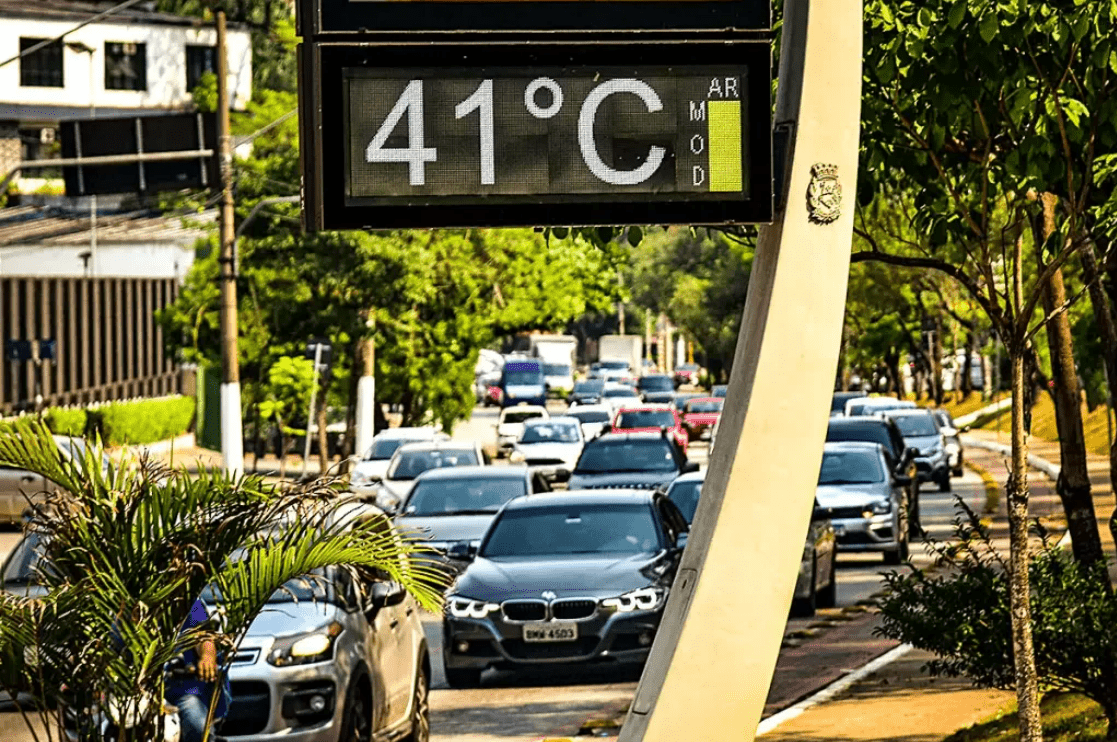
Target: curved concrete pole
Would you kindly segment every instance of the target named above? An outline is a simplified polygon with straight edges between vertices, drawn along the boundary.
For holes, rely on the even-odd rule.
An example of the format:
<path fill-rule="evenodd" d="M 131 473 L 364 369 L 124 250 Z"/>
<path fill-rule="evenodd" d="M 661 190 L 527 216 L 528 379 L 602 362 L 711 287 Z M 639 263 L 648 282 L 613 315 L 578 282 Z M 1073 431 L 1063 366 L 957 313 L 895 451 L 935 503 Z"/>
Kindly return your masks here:
<path fill-rule="evenodd" d="M 753 740 L 772 677 L 785 626 L 812 507 L 838 357 L 851 246 L 858 155 L 863 14 L 859 0 L 786 0 L 776 124 L 794 123 L 786 207 L 772 226 L 761 229 L 725 409 L 689 543 L 636 697 L 620 736 L 620 742 L 677 742 L 681 740 Z M 841 189 L 840 216 L 833 211 L 834 174 Z"/>

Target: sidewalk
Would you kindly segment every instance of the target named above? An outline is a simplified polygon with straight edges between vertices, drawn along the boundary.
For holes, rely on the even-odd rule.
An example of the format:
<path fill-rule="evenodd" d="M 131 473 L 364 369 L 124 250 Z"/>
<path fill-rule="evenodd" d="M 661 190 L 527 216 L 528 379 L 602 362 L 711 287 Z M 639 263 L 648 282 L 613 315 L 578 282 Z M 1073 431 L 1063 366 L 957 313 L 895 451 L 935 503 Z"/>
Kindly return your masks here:
<path fill-rule="evenodd" d="M 975 688 L 967 678 L 932 678 L 920 668 L 933 656 L 918 650 L 913 650 L 848 688 L 835 699 L 812 706 L 763 735 L 764 742 L 868 742 L 872 740 L 891 740 L 895 742 L 939 742 L 958 730 L 991 717 L 1013 702 L 1016 696 L 1012 692 Z M 966 449 L 967 458 L 988 471 L 1001 485 L 1002 496 L 992 526 L 994 542 L 1000 548 L 1007 548 L 1007 528 L 1003 490 L 1008 474 L 1005 456 L 971 446 Z M 1061 519 L 1061 506 L 1052 481 L 1034 468 L 1030 475 L 1032 515 L 1053 526 Z M 1108 462 L 1091 460 L 1091 471 L 1103 541 L 1108 552 L 1112 554 L 1114 545 L 1106 524 L 1114 502 L 1108 479 Z M 1055 464 L 1059 461 L 1057 445 L 1037 440 L 1031 452 Z M 984 442 L 997 443 L 997 434 L 980 431 L 969 435 Z"/>

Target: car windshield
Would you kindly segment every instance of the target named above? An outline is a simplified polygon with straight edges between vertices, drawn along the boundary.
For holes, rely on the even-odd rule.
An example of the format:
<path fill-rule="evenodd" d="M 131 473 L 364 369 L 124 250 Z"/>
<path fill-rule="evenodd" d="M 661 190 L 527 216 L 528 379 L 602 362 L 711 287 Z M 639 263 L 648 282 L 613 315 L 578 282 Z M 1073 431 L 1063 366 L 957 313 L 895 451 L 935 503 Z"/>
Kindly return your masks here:
<path fill-rule="evenodd" d="M 506 368 L 504 375 L 504 383 L 507 385 L 542 385 L 542 369 L 528 370 L 509 370 Z"/>
<path fill-rule="evenodd" d="M 891 449 L 892 444 L 887 431 L 883 423 L 871 425 L 860 425 L 843 426 L 832 425 L 828 427 L 826 441 L 831 442 L 860 441 L 883 444 L 887 449 Z"/>
<path fill-rule="evenodd" d="M 674 401 L 677 410 L 681 412 L 686 408 L 686 404 L 697 397 L 694 395 L 677 395 Z"/>
<path fill-rule="evenodd" d="M 386 438 L 374 439 L 372 445 L 366 455 L 364 460 L 383 460 L 390 459 L 397 449 L 404 444 L 414 440 L 401 437 L 399 438 Z"/>
<path fill-rule="evenodd" d="M 629 429 L 640 428 L 658 428 L 664 426 L 671 427 L 675 425 L 674 414 L 668 410 L 634 410 L 630 411 L 624 411 L 618 416 L 617 427 Z"/>
<path fill-rule="evenodd" d="M 538 507 L 506 510 L 494 525 L 483 547 L 481 556 L 488 558 L 607 553 L 640 553 L 658 550 L 662 542 L 648 505 L 643 504 L 593 505 L 580 505 Z"/>
<path fill-rule="evenodd" d="M 41 535 L 31 532 L 17 545 L 8 562 L 2 577 L 4 585 L 24 585 L 37 583 L 36 572 L 40 565 L 43 548 Z"/>
<path fill-rule="evenodd" d="M 599 369 L 612 370 L 629 370 L 629 364 L 624 361 L 603 361 L 599 363 Z"/>
<path fill-rule="evenodd" d="M 824 452 L 818 483 L 822 485 L 831 484 L 860 484 L 881 482 L 884 478 L 884 472 L 877 453 L 869 451 Z"/>
<path fill-rule="evenodd" d="M 597 394 L 601 392 L 604 387 L 604 380 L 589 380 L 575 383 L 573 390 L 574 393 L 579 394 L 583 394 L 587 393 L 592 394 Z"/>
<path fill-rule="evenodd" d="M 577 443 L 579 439 L 577 425 L 568 423 L 542 423 L 527 426 L 520 440 L 521 443 L 540 443 L 545 442 L 568 443 Z"/>
<path fill-rule="evenodd" d="M 470 477 L 462 479 L 419 481 L 405 507 L 404 514 L 418 516 L 440 516 L 472 513 L 497 512 L 503 504 L 512 499 L 527 494 L 525 482 L 522 478 L 495 477 L 491 478 Z"/>
<path fill-rule="evenodd" d="M 342 604 L 333 581 L 339 576 L 337 568 L 330 567 L 325 569 L 316 569 L 306 576 L 302 576 L 289 580 L 280 588 L 273 592 L 266 602 L 269 604 L 276 604 L 306 602 L 324 602 Z M 205 586 L 199 598 L 209 606 L 220 602 L 220 593 L 211 586 Z"/>
<path fill-rule="evenodd" d="M 582 411 L 575 409 L 571 409 L 566 414 L 577 419 L 582 423 L 603 423 L 608 422 L 610 418 L 608 412 L 601 410 L 586 410 Z"/>
<path fill-rule="evenodd" d="M 575 470 L 580 473 L 650 471 L 674 471 L 678 468 L 672 449 L 672 444 L 662 438 L 656 437 L 639 440 L 628 440 L 621 438 L 615 440 L 601 439 L 587 445 L 577 463 Z"/>
<path fill-rule="evenodd" d="M 544 364 L 544 374 L 550 376 L 567 376 L 571 375 L 571 367 L 567 364 Z"/>
<path fill-rule="evenodd" d="M 836 396 L 832 398 L 831 412 L 843 412 L 846 406 L 847 398 Z"/>
<path fill-rule="evenodd" d="M 688 403 L 685 408 L 687 413 L 710 413 L 719 412 L 723 409 L 724 401 L 722 398 L 715 400 L 698 400 Z"/>
<path fill-rule="evenodd" d="M 727 394 L 727 385 L 715 385 L 712 390 L 713 397 L 725 397 Z"/>
<path fill-rule="evenodd" d="M 442 449 L 399 452 L 395 463 L 388 473 L 388 478 L 395 480 L 412 480 L 428 469 L 470 465 L 476 465 L 480 463 L 475 451 L 471 449 Z"/>
<path fill-rule="evenodd" d="M 628 397 L 639 398 L 631 387 L 625 387 L 621 388 L 604 389 L 603 396 L 608 398 L 623 397 Z"/>
<path fill-rule="evenodd" d="M 528 410 L 526 411 L 509 411 L 504 413 L 503 423 L 522 423 L 527 420 L 542 417 L 544 412 L 537 410 Z"/>
<path fill-rule="evenodd" d="M 666 376 L 646 376 L 639 379 L 638 386 L 641 390 L 650 391 L 674 391 L 674 383 L 672 379 Z"/>
<path fill-rule="evenodd" d="M 935 436 L 939 432 L 930 414 L 923 415 L 900 415 L 892 418 L 905 438 L 910 437 L 920 437 Z"/>
<path fill-rule="evenodd" d="M 693 521 L 702 487 L 703 481 L 675 482 L 668 491 L 668 497 L 679 508 L 689 524 Z"/>

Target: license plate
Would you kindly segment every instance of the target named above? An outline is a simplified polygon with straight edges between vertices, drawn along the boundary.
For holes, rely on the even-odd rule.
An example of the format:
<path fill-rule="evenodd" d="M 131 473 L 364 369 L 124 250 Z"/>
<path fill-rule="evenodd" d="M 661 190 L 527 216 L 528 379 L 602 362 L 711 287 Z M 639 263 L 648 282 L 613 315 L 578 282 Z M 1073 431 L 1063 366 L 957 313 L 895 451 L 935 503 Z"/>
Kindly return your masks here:
<path fill-rule="evenodd" d="M 554 642 L 575 641 L 578 637 L 577 625 L 573 623 L 536 623 L 523 626 L 523 641 L 528 642 Z"/>

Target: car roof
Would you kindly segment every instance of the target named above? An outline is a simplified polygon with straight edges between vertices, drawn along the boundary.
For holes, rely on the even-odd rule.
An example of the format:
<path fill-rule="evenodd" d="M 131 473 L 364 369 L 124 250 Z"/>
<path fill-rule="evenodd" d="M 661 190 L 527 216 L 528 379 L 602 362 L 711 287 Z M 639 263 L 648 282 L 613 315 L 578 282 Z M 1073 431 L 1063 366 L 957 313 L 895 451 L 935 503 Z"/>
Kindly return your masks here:
<path fill-rule="evenodd" d="M 527 466 L 503 466 L 467 465 L 454 467 L 443 467 L 425 470 L 416 479 L 416 481 L 474 479 L 521 479 L 527 477 Z"/>
<path fill-rule="evenodd" d="M 501 415 L 511 412 L 536 412 L 538 411 L 547 412 L 545 407 L 538 405 L 518 405 L 507 407 L 501 410 Z"/>
<path fill-rule="evenodd" d="M 642 404 L 622 407 L 618 409 L 618 413 L 633 411 L 675 411 L 674 405 L 667 403 L 644 403 Z"/>
<path fill-rule="evenodd" d="M 531 427 L 545 425 L 550 425 L 556 423 L 565 423 L 571 425 L 579 425 L 582 423 L 577 418 L 567 415 L 553 416 L 549 418 L 535 418 L 524 421 L 525 427 Z"/>
<path fill-rule="evenodd" d="M 639 378 L 644 379 L 648 379 L 655 378 L 668 380 L 673 383 L 673 379 L 667 374 L 661 373 L 654 373 L 652 374 L 645 374 Z"/>
<path fill-rule="evenodd" d="M 890 419 L 881 417 L 868 415 L 869 416 L 838 417 L 830 418 L 828 425 L 831 426 L 846 427 L 885 426 L 892 424 Z"/>
<path fill-rule="evenodd" d="M 436 431 L 433 427 L 398 427 L 396 428 L 388 428 L 381 431 L 374 436 L 374 440 L 378 438 L 382 439 L 389 438 L 432 437 L 440 434 L 440 431 Z"/>
<path fill-rule="evenodd" d="M 676 477 L 671 483 L 672 486 L 677 483 L 704 482 L 706 471 L 699 471 L 697 472 L 690 472 Z"/>
<path fill-rule="evenodd" d="M 585 411 L 611 413 L 611 407 L 601 404 L 578 404 L 568 407 L 567 416 L 572 416 L 572 413 L 581 411 Z"/>
<path fill-rule="evenodd" d="M 696 396 L 691 398 L 687 400 L 688 402 L 701 401 L 720 402 L 724 403 L 725 397 L 716 397 L 705 395 L 707 396 Z"/>
<path fill-rule="evenodd" d="M 833 393 L 833 399 L 843 399 L 847 401 L 851 399 L 855 399 L 863 397 L 867 398 L 864 392 L 854 391 L 839 391 Z"/>
<path fill-rule="evenodd" d="M 593 489 L 591 490 L 575 490 L 547 493 L 539 493 L 509 501 L 505 507 L 505 511 L 538 508 L 572 506 L 591 504 L 598 505 L 652 503 L 656 493 L 647 490 L 625 489 Z"/>
<path fill-rule="evenodd" d="M 476 443 L 448 440 L 443 441 L 421 441 L 406 443 L 397 450 L 397 454 L 401 452 L 405 452 L 437 450 L 472 450 L 476 448 Z"/>
<path fill-rule="evenodd" d="M 623 389 L 632 390 L 631 385 L 618 382 L 606 382 L 604 388 L 606 390 L 610 390 Z"/>
<path fill-rule="evenodd" d="M 842 441 L 840 442 L 826 442 L 824 445 L 824 451 L 851 451 L 866 450 L 877 451 L 881 449 L 881 444 L 873 442 L 863 441 Z"/>
<path fill-rule="evenodd" d="M 660 432 L 642 431 L 634 431 L 630 432 L 613 432 L 600 436 L 587 444 L 594 443 L 607 440 L 613 442 L 621 440 L 631 440 L 635 441 L 644 440 L 667 440 Z"/>
<path fill-rule="evenodd" d="M 880 414 L 890 417 L 928 416 L 933 416 L 931 409 L 921 408 L 896 408 L 882 411 Z"/>

